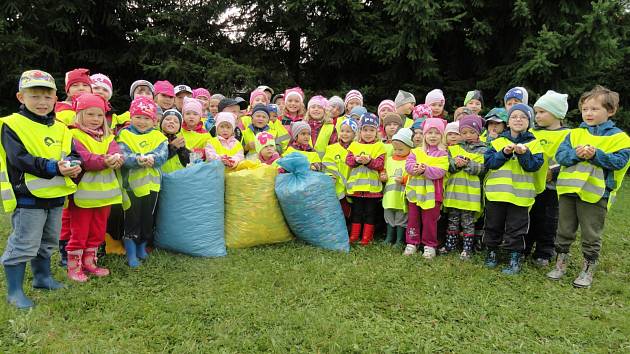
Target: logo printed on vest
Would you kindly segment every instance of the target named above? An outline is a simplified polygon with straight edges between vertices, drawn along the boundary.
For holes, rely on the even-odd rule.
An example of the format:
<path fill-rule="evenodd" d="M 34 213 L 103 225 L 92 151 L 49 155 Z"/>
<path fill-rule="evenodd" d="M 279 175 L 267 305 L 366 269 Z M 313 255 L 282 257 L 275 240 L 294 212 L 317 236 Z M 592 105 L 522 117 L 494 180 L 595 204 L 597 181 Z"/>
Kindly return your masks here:
<path fill-rule="evenodd" d="M 55 140 L 53 138 L 49 137 L 45 137 L 44 140 L 43 139 L 45 145 L 49 147 L 53 145 L 60 145 L 61 143 L 61 141 Z"/>
<path fill-rule="evenodd" d="M 142 149 L 143 148 L 149 145 L 149 143 L 145 140 L 144 140 L 140 142 L 139 145 Z"/>

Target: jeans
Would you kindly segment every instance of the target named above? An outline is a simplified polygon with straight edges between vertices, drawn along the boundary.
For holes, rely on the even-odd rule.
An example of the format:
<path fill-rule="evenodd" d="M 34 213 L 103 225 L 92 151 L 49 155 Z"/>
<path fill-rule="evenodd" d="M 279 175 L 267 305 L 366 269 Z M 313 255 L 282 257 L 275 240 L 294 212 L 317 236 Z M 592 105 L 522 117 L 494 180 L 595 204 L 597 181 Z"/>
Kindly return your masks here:
<path fill-rule="evenodd" d="M 2 265 L 14 265 L 27 262 L 38 255 L 42 258 L 47 259 L 51 257 L 53 250 L 57 248 L 59 236 L 61 229 L 61 219 L 63 207 L 57 207 L 50 209 L 35 209 L 17 208 L 12 215 L 12 231 L 8 239 L 6 247 L 1 259 Z"/>

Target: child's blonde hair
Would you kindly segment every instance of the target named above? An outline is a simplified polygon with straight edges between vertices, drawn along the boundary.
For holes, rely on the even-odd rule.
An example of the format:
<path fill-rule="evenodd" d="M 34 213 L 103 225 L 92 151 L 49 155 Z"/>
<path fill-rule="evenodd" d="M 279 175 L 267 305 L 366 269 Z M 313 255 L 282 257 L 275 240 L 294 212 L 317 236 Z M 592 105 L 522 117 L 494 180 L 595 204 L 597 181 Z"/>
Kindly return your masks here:
<path fill-rule="evenodd" d="M 596 85 L 594 88 L 589 91 L 582 94 L 579 100 L 578 105 L 579 109 L 581 109 L 584 102 L 589 99 L 599 98 L 601 101 L 603 107 L 610 113 L 615 114 L 619 106 L 619 95 L 618 93 L 600 85 Z"/>
<path fill-rule="evenodd" d="M 74 124 L 77 128 L 86 126 L 83 123 L 83 116 L 84 110 L 77 112 L 74 119 Z M 110 127 L 108 126 L 106 117 L 104 115 L 103 120 L 102 128 L 103 130 L 103 138 L 105 138 L 112 134 L 111 131 Z"/>
<path fill-rule="evenodd" d="M 446 151 L 447 151 L 446 139 L 445 138 L 446 134 L 442 132 L 440 132 L 441 136 L 441 139 L 437 146 L 439 150 Z M 429 146 L 426 141 L 426 134 L 424 134 L 421 130 L 422 138 L 422 149 L 426 152 L 428 152 L 428 148 Z M 430 128 L 432 129 L 436 129 L 437 131 L 437 128 Z"/>
<path fill-rule="evenodd" d="M 333 122 L 332 117 L 329 110 L 324 110 L 324 115 L 321 121 L 321 122 L 325 124 Z M 304 120 L 307 124 L 311 120 L 310 115 L 308 110 L 307 110 L 304 116 Z"/>

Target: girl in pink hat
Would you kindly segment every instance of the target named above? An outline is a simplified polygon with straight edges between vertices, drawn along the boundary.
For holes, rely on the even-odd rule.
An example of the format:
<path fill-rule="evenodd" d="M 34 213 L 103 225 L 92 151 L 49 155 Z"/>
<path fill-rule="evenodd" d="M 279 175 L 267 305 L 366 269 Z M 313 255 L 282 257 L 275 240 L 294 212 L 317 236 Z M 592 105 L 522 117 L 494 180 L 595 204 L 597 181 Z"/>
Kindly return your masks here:
<path fill-rule="evenodd" d="M 337 133 L 330 114 L 330 109 L 328 100 L 324 97 L 319 95 L 311 98 L 308 103 L 308 108 L 304 120 L 311 127 L 311 142 L 321 159 L 323 157 L 327 146 L 336 142 L 337 138 Z"/>
<path fill-rule="evenodd" d="M 304 116 L 305 111 L 304 100 L 305 99 L 304 94 L 301 88 L 295 87 L 296 88 L 286 89 L 284 96 L 284 108 L 283 115 L 281 119 L 282 125 L 290 132 L 290 125 L 295 122 L 302 120 Z"/>

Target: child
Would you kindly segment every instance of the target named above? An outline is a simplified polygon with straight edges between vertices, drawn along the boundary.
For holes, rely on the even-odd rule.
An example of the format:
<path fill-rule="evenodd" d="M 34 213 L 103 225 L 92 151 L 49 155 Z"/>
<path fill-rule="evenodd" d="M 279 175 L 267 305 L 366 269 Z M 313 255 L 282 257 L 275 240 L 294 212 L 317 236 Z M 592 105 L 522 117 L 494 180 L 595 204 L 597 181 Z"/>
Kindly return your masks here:
<path fill-rule="evenodd" d="M 200 160 L 205 160 L 204 149 L 210 136 L 204 128 L 201 119 L 203 112 L 201 102 L 192 98 L 184 97 L 182 109 L 183 113 L 183 123 L 181 132 L 179 133 L 185 140 L 186 148 L 199 155 Z M 190 160 L 196 160 L 193 155 Z"/>
<path fill-rule="evenodd" d="M 337 140 L 337 133 L 331 117 L 330 117 L 328 100 L 322 96 L 314 96 L 309 101 L 307 106 L 308 108 L 304 120 L 311 127 L 311 140 L 314 145 L 315 150 L 319 154 L 320 158 L 323 158 L 327 145 L 334 144 Z"/>
<path fill-rule="evenodd" d="M 526 105 L 528 104 L 528 94 L 527 90 L 523 87 L 514 87 L 507 91 L 504 97 L 504 107 L 507 112 L 513 105 L 518 103 L 522 103 Z"/>
<path fill-rule="evenodd" d="M 345 111 L 345 106 L 344 102 L 342 98 L 338 96 L 333 96 L 328 100 L 330 109 L 330 115 L 334 125 L 337 127 L 339 121 L 342 121 L 346 118 L 342 116 Z"/>
<path fill-rule="evenodd" d="M 71 236 L 66 248 L 68 257 L 67 266 L 68 278 L 78 282 L 85 282 L 89 279 L 85 273 L 100 277 L 109 275 L 109 269 L 97 267 L 97 249 L 105 240 L 105 236 L 111 205 L 122 203 L 122 196 L 115 170 L 120 168 L 124 161 L 119 148 L 115 141 L 105 117 L 107 102 L 100 96 L 93 94 L 83 94 L 76 98 L 75 105 L 76 115 L 72 132 L 74 145 L 83 162 L 84 172 L 79 178 L 78 188 L 74 195 L 69 197 L 67 208 L 70 220 Z"/>
<path fill-rule="evenodd" d="M 466 107 L 459 107 L 455 110 L 454 115 L 454 121 L 457 121 L 463 117 L 463 116 L 473 114 L 472 110 L 470 108 Z M 507 111 L 506 114 L 507 116 Z"/>
<path fill-rule="evenodd" d="M 279 110 L 278 114 L 280 118 L 281 117 L 284 115 L 284 109 L 285 107 L 284 94 L 282 93 L 274 96 L 271 102 L 279 106 Z"/>
<path fill-rule="evenodd" d="M 530 227 L 526 238 L 525 257 L 530 254 L 535 243 L 536 248 L 533 254 L 534 263 L 539 266 L 547 267 L 554 254 L 554 244 L 558 221 L 558 199 L 555 183 L 560 167 L 555 161 L 554 157 L 561 143 L 569 133 L 569 129 L 562 126 L 562 122 L 568 110 L 568 104 L 567 99 L 568 95 L 549 90 L 546 94 L 540 97 L 534 106 L 536 126 L 530 130 L 539 141 L 544 151 L 544 162 L 537 175 L 536 183 L 537 195 L 534 204 L 530 211 Z"/>
<path fill-rule="evenodd" d="M 354 108 L 359 106 L 363 106 L 363 96 L 361 92 L 357 90 L 351 90 L 347 92 L 347 93 L 344 100 L 345 110 L 345 114 L 347 115 L 351 113 Z"/>
<path fill-rule="evenodd" d="M 278 118 L 281 112 L 279 107 L 275 104 L 268 105 L 269 115 L 269 125 L 270 129 L 269 131 L 272 135 L 276 137 L 275 144 L 276 151 L 280 154 L 287 149 L 290 140 L 290 136 L 288 132 L 281 122 Z"/>
<path fill-rule="evenodd" d="M 274 96 L 274 90 L 270 87 L 265 85 L 261 85 L 257 87 L 256 90 L 264 92 L 266 96 L 265 104 L 269 104 L 271 101 L 273 94 Z"/>
<path fill-rule="evenodd" d="M 187 166 L 190 161 L 190 150 L 187 149 L 185 145 L 185 139 L 179 135 L 183 120 L 181 114 L 176 109 L 171 109 L 163 112 L 162 118 L 160 122 L 160 128 L 163 134 L 167 137 L 168 145 L 168 157 L 161 169 L 163 173 L 171 173 Z"/>
<path fill-rule="evenodd" d="M 197 88 L 193 90 L 192 98 L 199 100 L 202 104 L 202 116 L 201 120 L 205 128 L 205 124 L 208 119 L 213 119 L 209 112 L 210 93 L 207 89 L 203 88 Z"/>
<path fill-rule="evenodd" d="M 154 85 L 145 80 L 135 80 L 130 87 L 130 97 L 132 101 L 139 97 L 144 97 L 149 98 L 153 100 L 154 99 L 155 91 Z"/>
<path fill-rule="evenodd" d="M 205 148 L 205 154 L 208 161 L 213 160 L 220 160 L 229 169 L 234 169 L 244 158 L 243 148 L 240 142 L 234 137 L 235 121 L 233 114 L 226 112 L 222 112 L 217 115 L 216 120 L 217 137 L 211 137 L 208 142 Z"/>
<path fill-rule="evenodd" d="M 383 187 L 378 176 L 384 168 L 386 153 L 383 143 L 378 138 L 379 118 L 371 113 L 366 113 L 361 118 L 359 126 L 359 140 L 351 143 L 345 160 L 350 170 L 347 182 L 347 195 L 352 198 L 351 227 L 350 242 L 356 242 L 361 236 L 361 245 L 368 245 L 373 238 L 377 217 L 379 199 L 383 196 L 382 191 Z"/>
<path fill-rule="evenodd" d="M 327 172 L 335 181 L 335 187 L 337 196 L 340 201 L 343 212 L 347 220 L 350 216 L 350 205 L 346 197 L 346 186 L 349 175 L 350 167 L 345 163 L 348 152 L 348 148 L 355 138 L 358 128 L 358 123 L 351 119 L 347 118 L 340 124 L 340 130 L 339 139 L 337 143 L 330 145 L 326 148 L 326 152 L 323 158 L 323 165 Z"/>
<path fill-rule="evenodd" d="M 164 80 L 155 82 L 154 86 L 154 100 L 158 107 L 165 111 L 174 108 L 175 94 L 174 87 L 168 80 Z"/>
<path fill-rule="evenodd" d="M 412 111 L 412 117 L 414 122 L 418 121 L 423 122 L 428 118 L 432 118 L 432 111 L 430 106 L 424 104 L 420 104 L 420 105 L 415 106 Z"/>
<path fill-rule="evenodd" d="M 404 122 L 403 126 L 406 128 L 410 128 L 414 121 L 411 115 L 413 109 L 416 104 L 416 100 L 414 95 L 408 92 L 401 90 L 399 90 L 395 99 L 396 112 L 401 116 Z"/>
<path fill-rule="evenodd" d="M 377 110 L 377 114 L 380 120 L 383 121 L 385 114 L 391 112 L 395 113 L 396 111 L 396 107 L 394 101 L 390 100 L 383 100 L 379 105 Z"/>
<path fill-rule="evenodd" d="M 422 145 L 423 141 L 422 129 L 423 121 L 419 120 L 415 121 L 411 128 L 411 129 L 413 133 L 412 142 L 414 143 L 414 147 L 419 147 Z"/>
<path fill-rule="evenodd" d="M 116 139 L 124 157 L 122 173 L 123 186 L 130 202 L 130 206 L 124 213 L 124 226 L 123 241 L 127 257 L 127 264 L 134 269 L 140 265 L 139 259 L 144 261 L 148 256 L 146 249 L 147 243 L 152 241 L 153 237 L 154 214 L 161 178 L 159 169 L 166 161 L 168 157 L 168 147 L 167 138 L 155 128 L 157 116 L 157 106 L 152 100 L 145 97 L 138 97 L 132 101 L 130 108 L 131 125 L 121 130 Z"/>
<path fill-rule="evenodd" d="M 399 114 L 393 112 L 389 113 L 386 113 L 382 121 L 383 123 L 383 138 L 382 140 L 384 144 L 386 152 L 388 157 L 392 155 L 393 149 L 392 141 L 393 137 L 402 127 L 403 121 Z"/>
<path fill-rule="evenodd" d="M 451 122 L 447 124 L 445 130 L 446 138 L 446 142 L 447 146 L 454 146 L 459 144 L 461 140 L 461 136 L 459 130 L 459 121 L 454 121 L 456 122 Z"/>
<path fill-rule="evenodd" d="M 485 171 L 484 164 L 484 155 L 487 149 L 485 142 L 480 142 L 479 138 L 483 125 L 483 120 L 478 115 L 467 115 L 458 121 L 460 134 L 462 139 L 460 144 L 449 146 L 449 176 L 445 184 L 444 207 L 448 209 L 448 226 L 445 252 L 452 252 L 456 247 L 460 231 L 463 235 L 463 249 L 460 255 L 460 259 L 467 260 L 471 258 L 474 246 L 475 234 L 475 223 L 476 215 L 482 211 L 482 201 L 481 178 Z"/>
<path fill-rule="evenodd" d="M 407 245 L 403 254 L 409 256 L 416 253 L 418 245 L 424 244 L 423 258 L 430 259 L 435 257 L 438 244 L 437 227 L 443 195 L 443 179 L 448 169 L 448 155 L 444 142 L 444 131 L 445 125 L 443 120 L 439 118 L 429 118 L 423 122 L 423 139 L 422 144 L 413 149 L 406 160 L 406 170 L 410 177 L 406 186 L 406 194 L 408 202 L 408 224 L 406 234 Z"/>
<path fill-rule="evenodd" d="M 508 116 L 507 111 L 503 108 L 497 108 L 499 107 L 491 109 L 485 117 L 485 125 L 486 131 L 481 135 L 480 139 L 488 144 L 489 144 L 500 135 L 507 129 L 507 124 Z"/>
<path fill-rule="evenodd" d="M 258 104 L 252 108 L 251 122 L 243 132 L 243 149 L 248 155 L 248 159 L 256 160 L 255 151 L 255 135 L 264 131 L 272 132 L 269 125 L 269 112 L 266 104 Z M 263 97 L 267 97 L 261 90 L 260 93 Z"/>
<path fill-rule="evenodd" d="M 213 119 L 219 112 L 218 108 L 219 102 L 225 98 L 226 97 L 220 94 L 215 94 L 210 97 L 210 99 L 208 103 L 208 118 L 204 126 L 207 131 L 210 131 L 214 125 L 214 119 Z"/>
<path fill-rule="evenodd" d="M 75 114 L 72 104 L 73 103 L 73 99 L 84 93 L 92 93 L 90 74 L 89 69 L 78 68 L 80 69 L 74 69 L 66 73 L 65 78 L 65 84 L 66 100 L 62 102 L 57 102 L 55 107 L 56 119 L 67 126 L 72 124 Z"/>
<path fill-rule="evenodd" d="M 445 103 L 445 98 L 442 90 L 438 89 L 433 89 L 426 95 L 424 104 L 430 107 L 432 112 L 431 116 L 438 118 L 446 119 L 447 113 L 444 109 Z"/>
<path fill-rule="evenodd" d="M 580 227 L 584 260 L 582 271 L 572 284 L 576 287 L 590 287 L 598 261 L 606 215 L 615 198 L 616 192 L 620 188 L 629 166 L 630 148 L 630 137 L 609 120 L 618 110 L 619 98 L 618 93 L 598 85 L 590 91 L 583 94 L 578 102 L 584 122 L 577 128 L 572 130 L 559 147 L 555 157 L 558 163 L 562 166 L 557 181 L 557 192 L 559 196 L 559 221 L 555 245 L 557 256 L 555 269 L 547 274 L 548 279 L 560 280 L 566 272 L 570 247 L 576 238 L 576 230 Z"/>
<path fill-rule="evenodd" d="M 280 157 L 279 153 L 276 150 L 276 146 L 275 139 L 273 135 L 267 132 L 261 132 L 256 135 L 255 140 L 255 146 L 257 155 L 260 162 L 264 164 L 269 165 L 277 166 L 276 162 Z"/>
<path fill-rule="evenodd" d="M 259 104 L 264 105 L 270 104 L 269 103 L 269 99 L 267 94 L 264 90 L 256 90 L 252 91 L 250 95 L 250 107 L 254 107 Z"/>
<path fill-rule="evenodd" d="M 407 207 L 405 197 L 405 184 L 408 176 L 405 170 L 405 166 L 407 158 L 413 146 L 412 138 L 413 132 L 408 128 L 401 128 L 393 137 L 392 141 L 393 151 L 392 155 L 387 156 L 385 164 L 385 170 L 381 171 L 380 176 L 381 182 L 385 183 L 382 203 L 384 211 L 384 217 L 387 227 L 385 243 L 390 244 L 395 243 L 396 246 L 402 246 L 404 242 L 405 229 L 407 225 Z"/>
<path fill-rule="evenodd" d="M 181 84 L 177 85 L 174 89 L 175 98 L 174 99 L 175 108 L 182 113 L 183 113 L 182 108 L 183 110 L 184 100 L 186 98 L 192 98 L 192 90 L 189 86 Z"/>
<path fill-rule="evenodd" d="M 322 171 L 323 169 L 319 155 L 313 148 L 310 143 L 311 139 L 311 129 L 309 125 L 303 121 L 297 121 L 291 125 L 291 140 L 289 146 L 282 156 L 286 156 L 291 153 L 296 152 L 300 153 L 306 156 L 311 164 L 311 170 L 318 171 Z"/>
<path fill-rule="evenodd" d="M 296 88 L 286 89 L 284 96 L 284 113 L 281 122 L 290 134 L 289 128 L 292 123 L 302 120 L 304 115 L 304 94 L 301 88 L 295 87 Z"/>
<path fill-rule="evenodd" d="M 106 103 L 106 107 L 105 116 L 108 126 L 113 130 L 119 124 L 119 120 L 118 115 L 113 113 L 113 109 L 110 103 L 112 97 L 113 91 L 113 86 L 111 80 L 106 75 L 98 73 L 90 76 L 92 92 L 97 95 L 98 95 L 104 99 Z"/>
<path fill-rule="evenodd" d="M 527 130 L 533 125 L 534 113 L 528 105 L 518 103 L 509 110 L 508 129 L 489 145 L 484 157 L 484 164 L 488 172 L 484 185 L 485 196 L 487 200 L 485 212 L 485 228 L 483 240 L 488 249 L 485 265 L 491 269 L 497 266 L 497 251 L 500 246 L 510 252 L 509 266 L 502 270 L 504 274 L 513 275 L 520 273 L 522 259 L 521 255 L 525 248 L 525 239 L 529 226 L 529 209 L 533 204 L 536 196 L 535 175 L 544 162 L 543 150 L 535 136 Z"/>
<path fill-rule="evenodd" d="M 474 115 L 475 114 L 479 115 L 482 109 L 483 103 L 483 99 L 481 91 L 478 90 L 468 91 L 464 100 L 464 106 L 470 109 Z"/>
<path fill-rule="evenodd" d="M 50 257 L 57 244 L 61 225 L 61 216 L 65 198 L 76 191 L 76 186 L 69 177 L 77 177 L 81 171 L 79 155 L 72 149 L 71 134 L 63 123 L 55 121 L 54 108 L 56 100 L 56 87 L 54 78 L 48 73 L 38 70 L 28 70 L 21 75 L 16 96 L 21 105 L 18 112 L 0 120 L 1 130 L 1 144 L 0 155 L 3 159 L 0 164 L 2 200 L 5 212 L 13 212 L 11 217 L 13 227 L 1 259 L 5 271 L 7 295 L 7 302 L 20 309 L 34 307 L 33 302 L 23 293 L 23 284 L 26 264 L 30 259 L 33 276 L 33 288 L 54 290 L 64 287 L 52 278 L 50 267 Z M 64 158 L 78 163 L 66 163 Z"/>

